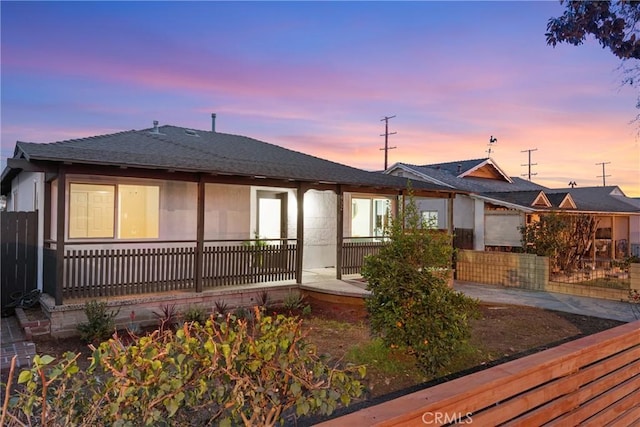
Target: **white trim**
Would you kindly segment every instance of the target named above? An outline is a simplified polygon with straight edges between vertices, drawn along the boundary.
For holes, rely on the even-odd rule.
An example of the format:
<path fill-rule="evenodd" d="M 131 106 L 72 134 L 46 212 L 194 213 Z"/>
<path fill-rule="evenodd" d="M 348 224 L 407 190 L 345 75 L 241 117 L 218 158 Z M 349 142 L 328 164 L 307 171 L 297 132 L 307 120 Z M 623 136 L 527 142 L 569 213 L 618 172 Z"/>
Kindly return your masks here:
<path fill-rule="evenodd" d="M 486 165 L 490 165 L 494 167 L 503 178 L 509 183 L 513 183 L 512 179 L 507 175 L 490 157 L 474 167 L 457 176 L 458 178 L 462 178 L 477 170 Z"/>

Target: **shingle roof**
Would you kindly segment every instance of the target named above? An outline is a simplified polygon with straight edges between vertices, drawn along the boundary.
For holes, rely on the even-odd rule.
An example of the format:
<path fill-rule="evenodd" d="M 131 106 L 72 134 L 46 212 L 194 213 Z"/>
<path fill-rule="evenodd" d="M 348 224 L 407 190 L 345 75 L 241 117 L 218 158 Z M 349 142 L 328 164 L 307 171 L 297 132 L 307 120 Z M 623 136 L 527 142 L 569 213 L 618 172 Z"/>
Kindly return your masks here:
<path fill-rule="evenodd" d="M 515 177 L 511 177 L 512 182 L 470 177 L 459 178 L 458 175 L 476 167 L 488 159 L 476 159 L 457 162 L 453 162 L 422 166 L 403 163 L 397 164 L 413 171 L 460 190 L 476 193 L 518 191 L 526 191 L 543 190 L 545 187 L 523 179 Z M 458 172 L 458 164 L 461 164 L 461 172 Z"/>
<path fill-rule="evenodd" d="M 15 157 L 23 157 L 29 160 L 37 160 L 175 170 L 180 171 L 217 173 L 242 176 L 261 176 L 269 178 L 296 180 L 308 182 L 333 182 L 344 184 L 406 188 L 407 179 L 362 170 L 284 148 L 248 137 L 223 133 L 188 129 L 166 125 L 156 129 L 134 130 L 111 134 L 44 144 L 39 143 L 17 142 Z M 413 188 L 448 192 L 452 189 L 428 183 L 416 181 Z"/>
<path fill-rule="evenodd" d="M 624 197 L 617 186 L 607 186 L 605 187 L 582 187 L 558 189 L 549 189 L 545 190 L 545 194 L 564 193 L 569 193 L 576 204 L 577 209 L 581 211 L 623 213 L 640 212 L 640 206 L 637 206 L 631 199 Z M 622 195 L 614 195 L 619 192 Z"/>

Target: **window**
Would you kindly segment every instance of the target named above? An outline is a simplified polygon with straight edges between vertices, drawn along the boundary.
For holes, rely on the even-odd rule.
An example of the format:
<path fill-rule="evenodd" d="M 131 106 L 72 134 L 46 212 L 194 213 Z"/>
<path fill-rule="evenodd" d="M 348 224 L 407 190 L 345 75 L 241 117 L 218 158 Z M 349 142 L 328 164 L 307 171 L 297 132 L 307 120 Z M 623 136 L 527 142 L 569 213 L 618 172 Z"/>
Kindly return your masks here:
<path fill-rule="evenodd" d="M 385 227 L 388 221 L 388 217 L 391 205 L 390 200 L 386 199 L 376 199 L 352 198 L 352 222 L 351 233 L 353 237 L 362 237 L 383 236 Z"/>
<path fill-rule="evenodd" d="M 118 185 L 118 238 L 157 238 L 159 227 L 159 187 L 155 186 L 129 185 Z"/>
<path fill-rule="evenodd" d="M 117 236 L 124 239 L 137 238 L 157 238 L 159 234 L 159 186 L 83 184 L 71 183 L 70 188 L 69 211 L 69 238 L 114 238 L 117 218 Z"/>
<path fill-rule="evenodd" d="M 113 238 L 114 234 L 114 200 L 115 186 L 109 185 L 78 184 L 70 183 L 69 218 L 69 238 Z"/>
<path fill-rule="evenodd" d="M 427 228 L 433 229 L 437 229 L 438 227 L 438 211 L 422 211 L 421 214 L 423 223 L 426 224 Z"/>

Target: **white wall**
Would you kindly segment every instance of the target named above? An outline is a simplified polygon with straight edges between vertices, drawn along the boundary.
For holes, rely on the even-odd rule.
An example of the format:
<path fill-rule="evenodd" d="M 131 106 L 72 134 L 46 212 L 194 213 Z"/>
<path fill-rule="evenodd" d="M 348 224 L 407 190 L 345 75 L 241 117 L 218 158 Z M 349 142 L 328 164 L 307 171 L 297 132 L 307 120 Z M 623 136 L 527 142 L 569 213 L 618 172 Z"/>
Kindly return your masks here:
<path fill-rule="evenodd" d="M 484 201 L 478 199 L 474 199 L 473 223 L 474 235 L 474 250 L 481 251 L 485 251 L 485 241 L 484 218 Z"/>
<path fill-rule="evenodd" d="M 337 236 L 337 220 L 336 216 L 337 202 L 337 195 L 331 191 L 324 191 L 310 190 L 305 193 L 304 202 L 304 237 L 305 243 L 303 261 L 303 268 L 307 269 L 312 268 L 335 267 L 337 250 L 336 246 Z"/>

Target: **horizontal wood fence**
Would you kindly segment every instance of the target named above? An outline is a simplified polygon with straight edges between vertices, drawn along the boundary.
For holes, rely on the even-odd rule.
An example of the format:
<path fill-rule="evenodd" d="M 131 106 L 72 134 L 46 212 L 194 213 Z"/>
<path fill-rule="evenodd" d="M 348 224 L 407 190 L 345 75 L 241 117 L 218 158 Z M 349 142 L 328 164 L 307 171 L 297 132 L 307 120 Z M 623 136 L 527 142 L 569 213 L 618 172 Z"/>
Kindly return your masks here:
<path fill-rule="evenodd" d="M 186 290 L 195 290 L 195 271 L 196 249 L 194 244 L 179 247 L 135 248 L 121 249 L 67 249 L 65 253 L 62 292 L 63 299 L 86 298 L 131 295 Z M 295 279 L 296 244 L 290 243 L 255 245 L 219 242 L 219 245 L 206 245 L 203 250 L 203 266 L 202 271 L 203 285 L 208 288 L 233 285 Z M 47 249 L 45 254 L 46 274 L 55 278 L 55 250 Z M 49 279 L 44 290 L 55 296 L 55 288 Z"/>
<path fill-rule="evenodd" d="M 639 425 L 640 415 L 640 321 L 636 321 L 479 372 L 469 375 L 328 421 L 319 425 L 324 427 L 343 426 L 409 426 L 469 424 L 476 426 L 538 426 L 543 425 L 572 426 Z"/>
<path fill-rule="evenodd" d="M 369 255 L 375 255 L 379 253 L 381 248 L 386 244 L 384 241 L 379 241 L 369 240 L 367 241 L 347 241 L 343 242 L 342 251 L 342 274 L 360 274 L 363 265 L 365 257 Z"/>

